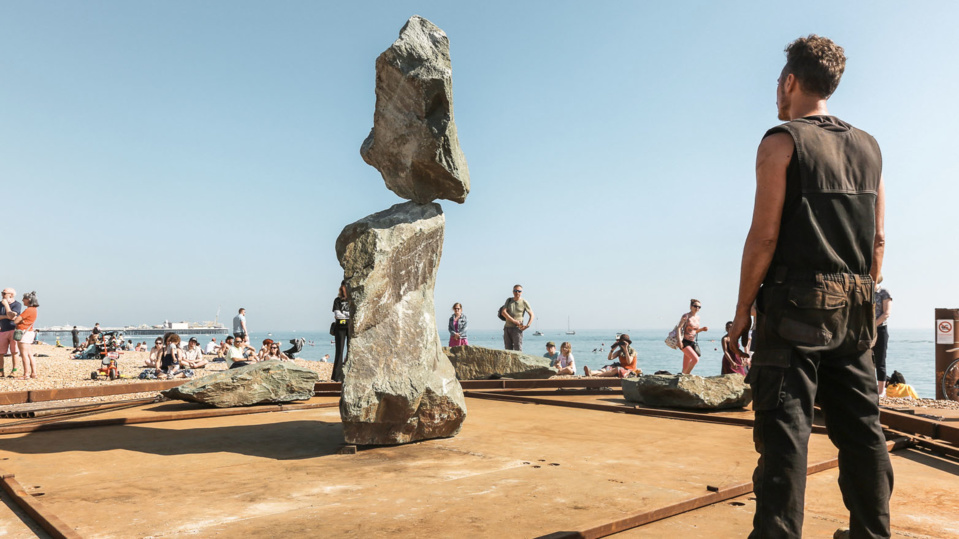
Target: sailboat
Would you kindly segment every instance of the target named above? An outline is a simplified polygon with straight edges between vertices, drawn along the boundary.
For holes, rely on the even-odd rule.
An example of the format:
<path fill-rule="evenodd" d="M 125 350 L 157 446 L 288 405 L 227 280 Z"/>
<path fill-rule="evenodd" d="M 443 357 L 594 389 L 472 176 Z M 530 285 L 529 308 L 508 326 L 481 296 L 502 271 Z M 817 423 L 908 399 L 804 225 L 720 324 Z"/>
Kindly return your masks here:
<path fill-rule="evenodd" d="M 576 333 L 576 332 L 570 329 L 570 320 L 568 316 L 568 326 L 567 328 L 566 335 L 575 335 Z"/>

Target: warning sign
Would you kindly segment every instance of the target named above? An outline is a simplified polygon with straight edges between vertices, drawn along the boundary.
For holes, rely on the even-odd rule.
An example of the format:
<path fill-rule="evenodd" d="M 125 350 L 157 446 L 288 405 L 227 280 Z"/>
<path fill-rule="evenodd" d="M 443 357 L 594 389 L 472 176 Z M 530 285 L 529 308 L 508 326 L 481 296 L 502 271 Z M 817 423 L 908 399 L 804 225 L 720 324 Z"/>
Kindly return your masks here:
<path fill-rule="evenodd" d="M 937 321 L 937 327 L 936 332 L 937 336 L 936 340 L 936 344 L 955 344 L 954 329 L 954 320 L 942 319 Z"/>

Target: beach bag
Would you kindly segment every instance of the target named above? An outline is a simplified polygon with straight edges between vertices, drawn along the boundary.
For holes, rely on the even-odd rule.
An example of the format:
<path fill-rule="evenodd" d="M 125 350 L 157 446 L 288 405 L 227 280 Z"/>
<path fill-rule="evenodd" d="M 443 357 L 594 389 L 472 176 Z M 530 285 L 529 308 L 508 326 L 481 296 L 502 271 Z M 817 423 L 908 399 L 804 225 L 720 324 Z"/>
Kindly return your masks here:
<path fill-rule="evenodd" d="M 13 336 L 15 341 L 18 342 L 22 339 L 24 334 L 24 330 L 23 330 L 18 329 L 14 331 L 14 335 Z"/>
<path fill-rule="evenodd" d="M 674 349 L 680 349 L 679 343 L 678 332 L 678 324 L 669 333 L 667 337 L 664 342 L 669 348 Z"/>
<path fill-rule="evenodd" d="M 501 307 L 497 312 L 497 317 L 504 322 L 507 321 L 506 317 L 502 314 L 503 309 L 507 308 L 507 307 L 512 299 L 513 298 L 507 298 L 507 299 Z"/>

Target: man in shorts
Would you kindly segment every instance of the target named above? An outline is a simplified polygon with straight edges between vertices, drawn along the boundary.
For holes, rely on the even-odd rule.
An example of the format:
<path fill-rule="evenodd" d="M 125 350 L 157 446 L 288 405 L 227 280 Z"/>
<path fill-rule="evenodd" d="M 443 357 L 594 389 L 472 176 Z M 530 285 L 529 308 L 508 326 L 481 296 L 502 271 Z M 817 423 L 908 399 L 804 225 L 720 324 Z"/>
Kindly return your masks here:
<path fill-rule="evenodd" d="M 513 287 L 513 297 L 509 299 L 501 309 L 500 314 L 505 318 L 504 333 L 504 346 L 506 350 L 522 351 L 523 333 L 532 323 L 534 319 L 534 314 L 528 302 L 522 298 L 523 286 L 518 284 Z M 530 315 L 527 323 L 524 322 L 526 312 Z"/>
<path fill-rule="evenodd" d="M 743 249 L 739 297 L 729 339 L 747 344 L 751 307 L 756 299 L 757 315 L 752 362 L 746 381 L 751 385 L 755 415 L 753 438 L 759 458 L 753 477 L 756 507 L 751 538 L 798 538 L 802 536 L 808 443 L 816 404 L 821 407 L 830 439 L 839 449 L 839 487 L 850 515 L 848 537 L 887 538 L 891 535 L 889 505 L 894 476 L 879 419 L 877 383 L 871 348 L 875 338 L 874 293 L 884 254 L 884 190 L 879 146 L 873 137 L 828 113 L 826 102 L 839 83 L 846 61 L 843 49 L 827 38 L 812 35 L 797 39 L 786 47 L 787 62 L 778 79 L 777 100 L 779 119 L 788 122 L 768 130 L 759 146 L 756 166 L 757 186 L 752 224 Z"/>
<path fill-rule="evenodd" d="M 233 318 L 233 331 L 234 337 L 241 338 L 246 337 L 248 334 L 245 315 L 245 308 L 240 308 L 237 315 Z"/>
<path fill-rule="evenodd" d="M 16 291 L 11 288 L 2 289 L 2 304 L 0 304 L 0 377 L 4 376 L 4 369 L 5 355 L 9 352 L 11 359 L 11 373 L 7 375 L 11 377 L 16 368 L 16 363 L 18 355 L 18 348 L 14 338 L 14 333 L 16 329 L 16 325 L 13 321 L 23 310 L 22 304 L 16 300 Z"/>

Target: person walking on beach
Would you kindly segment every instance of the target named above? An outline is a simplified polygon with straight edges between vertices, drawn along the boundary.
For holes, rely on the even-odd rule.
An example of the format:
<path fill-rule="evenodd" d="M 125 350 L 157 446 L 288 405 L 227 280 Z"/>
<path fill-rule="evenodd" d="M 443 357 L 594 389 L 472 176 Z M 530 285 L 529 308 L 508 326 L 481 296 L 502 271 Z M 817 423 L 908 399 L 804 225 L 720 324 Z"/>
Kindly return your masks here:
<path fill-rule="evenodd" d="M 504 346 L 506 350 L 522 351 L 523 336 L 523 332 L 531 326 L 535 316 L 530 305 L 526 300 L 522 298 L 523 286 L 518 284 L 513 287 L 513 296 L 507 300 L 500 310 L 500 317 L 505 320 L 504 331 Z M 528 322 L 524 323 L 526 313 L 530 314 Z"/>
<path fill-rule="evenodd" d="M 240 308 L 237 315 L 233 319 L 233 331 L 234 337 L 241 338 L 246 337 L 248 333 L 245 314 L 245 308 Z"/>
<path fill-rule="evenodd" d="M 683 360 L 682 373 L 689 375 L 698 362 L 701 356 L 701 351 L 697 341 L 697 337 L 699 333 L 708 331 L 708 327 L 700 327 L 699 313 L 702 307 L 701 301 L 694 299 L 690 299 L 690 311 L 682 316 L 678 325 L 678 335 L 682 337 L 681 346 L 681 350 L 683 353 Z"/>
<path fill-rule="evenodd" d="M 468 346 L 467 333 L 467 317 L 463 313 L 463 309 L 460 303 L 453 304 L 453 315 L 449 318 L 448 329 L 450 334 L 449 347 L 460 346 Z"/>
<path fill-rule="evenodd" d="M 76 349 L 79 348 L 80 341 L 79 338 L 79 331 L 77 327 L 78 326 L 73 326 L 71 333 L 73 346 L 75 350 Z"/>
<path fill-rule="evenodd" d="M 16 329 L 15 318 L 20 315 L 23 309 L 23 305 L 16 299 L 16 291 L 12 288 L 6 288 L 2 290 L 2 300 L 0 300 L 0 377 L 4 376 L 5 360 L 5 355 L 9 352 L 11 359 L 11 371 L 6 375 L 11 377 L 16 376 L 17 369 L 18 347 L 17 341 L 14 337 Z"/>
<path fill-rule="evenodd" d="M 889 503 L 894 476 L 879 419 L 877 384 L 871 348 L 875 336 L 874 283 L 880 274 L 884 252 L 884 187 L 879 146 L 872 136 L 829 114 L 826 102 L 839 83 L 846 62 L 843 49 L 827 38 L 812 35 L 794 40 L 786 48 L 786 64 L 779 77 L 777 92 L 778 119 L 788 122 L 769 130 L 758 147 L 756 168 L 757 184 L 752 223 L 743 249 L 739 295 L 730 336 L 736 347 L 748 337 L 750 307 L 758 297 L 752 362 L 747 381 L 752 387 L 755 416 L 753 435 L 759 458 L 754 474 L 756 509 L 751 537 L 802 537 L 807 448 L 816 404 L 821 407 L 831 441 L 839 448 L 839 484 L 849 515 L 849 537 L 891 537 Z"/>
<path fill-rule="evenodd" d="M 350 303 L 346 283 L 344 279 L 339 287 L 337 295 L 333 302 L 334 324 L 333 328 L 335 347 L 335 354 L 332 377 L 334 382 L 344 382 L 343 366 L 348 356 L 349 333 Z"/>
<path fill-rule="evenodd" d="M 12 319 L 16 324 L 16 329 L 13 336 L 16 338 L 24 373 L 19 379 L 37 378 L 37 371 L 35 359 L 32 353 L 32 348 L 35 338 L 34 328 L 37 317 L 37 309 L 39 305 L 35 292 L 31 292 L 23 295 L 22 303 L 25 307 L 21 314 Z"/>
<path fill-rule="evenodd" d="M 889 336 L 888 337 L 887 321 L 890 314 L 892 299 L 890 294 L 884 287 L 880 286 L 883 279 L 881 273 L 877 279 L 875 291 L 876 340 L 873 349 L 873 356 L 875 365 L 878 384 L 878 392 L 880 396 L 884 396 L 886 383 L 886 355 Z"/>

